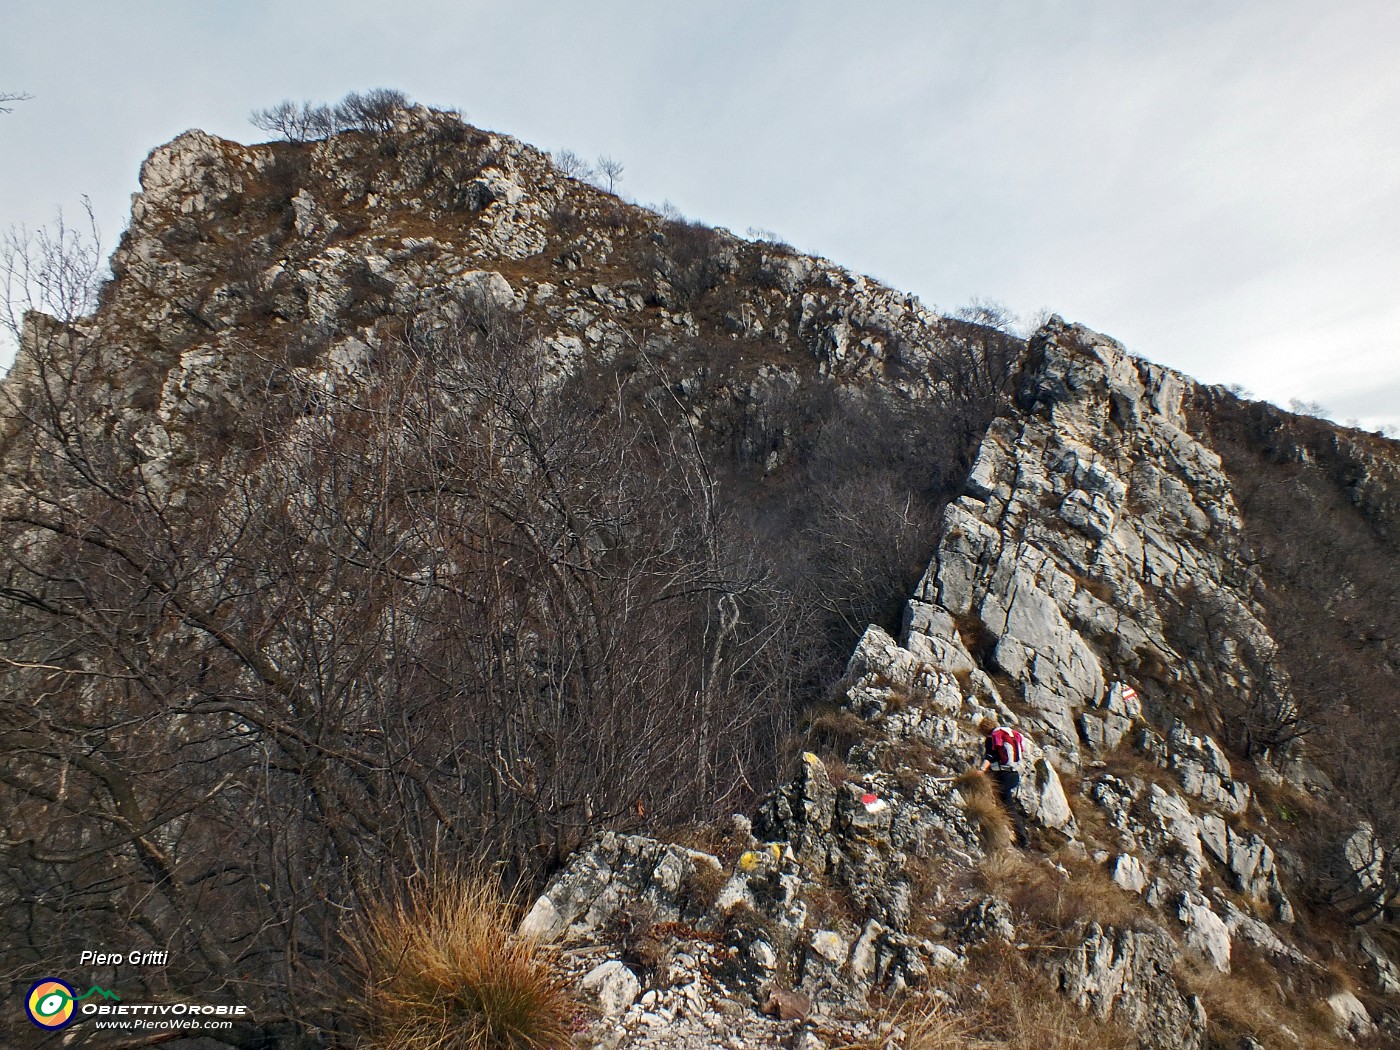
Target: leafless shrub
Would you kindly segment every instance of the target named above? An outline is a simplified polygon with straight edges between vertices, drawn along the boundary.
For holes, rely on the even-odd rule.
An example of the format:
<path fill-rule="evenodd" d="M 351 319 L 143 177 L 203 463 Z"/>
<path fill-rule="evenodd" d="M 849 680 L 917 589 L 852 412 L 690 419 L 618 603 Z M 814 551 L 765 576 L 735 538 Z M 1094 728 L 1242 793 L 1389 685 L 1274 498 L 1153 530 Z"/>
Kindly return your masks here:
<path fill-rule="evenodd" d="M 1288 690 L 1213 688 L 1213 704 L 1224 715 L 1220 734 L 1245 753 L 1287 756 L 1294 742 L 1302 738 L 1338 788 L 1326 798 L 1333 812 L 1317 818 L 1305 812 L 1308 848 L 1337 845 L 1336 832 L 1368 819 L 1387 853 L 1382 896 L 1394 902 L 1400 871 L 1388 858 L 1400 841 L 1400 808 L 1392 787 L 1400 776 L 1400 752 L 1388 734 L 1377 730 L 1391 719 L 1392 684 L 1400 668 L 1392 640 L 1400 629 L 1400 501 L 1385 479 L 1397 477 L 1396 464 L 1384 449 L 1367 449 L 1365 435 L 1351 437 L 1316 419 L 1290 415 L 1264 402 L 1243 402 L 1228 395 L 1206 395 L 1197 407 L 1230 476 L 1246 532 L 1246 544 L 1231 557 L 1235 586 L 1258 600 L 1278 650 L 1265 654 L 1242 653 L 1257 677 L 1267 684 L 1280 674 Z M 1395 905 L 1347 901 L 1323 884 L 1314 889 L 1357 921 L 1396 920 Z"/>
<path fill-rule="evenodd" d="M 398 89 L 376 88 L 362 94 L 350 92 L 334 108 L 335 119 L 339 128 L 382 133 L 392 131 L 400 114 L 412 106 L 407 95 Z"/>
<path fill-rule="evenodd" d="M 1320 418 L 1324 418 L 1330 415 L 1329 410 L 1318 401 L 1293 398 L 1288 403 L 1290 411 L 1299 415 L 1305 415 Z"/>
<path fill-rule="evenodd" d="M 88 315 L 96 305 L 103 266 L 101 240 L 90 202 L 84 197 L 83 206 L 85 221 L 78 226 L 70 225 L 61 212 L 52 226 L 35 231 L 12 227 L 0 243 L 0 296 L 4 309 L 0 324 L 17 345 L 21 342 L 26 314 L 42 314 L 53 319 L 61 326 L 69 325 Z"/>
<path fill-rule="evenodd" d="M 692 306 L 706 293 L 717 287 L 732 264 L 732 255 L 721 234 L 705 224 L 686 220 L 677 213 L 663 224 L 660 243 L 655 256 L 655 262 L 674 292 L 679 306 Z"/>
<path fill-rule="evenodd" d="M 995 300 L 978 297 L 974 297 L 968 304 L 954 311 L 953 316 L 959 320 L 996 330 L 1003 333 L 1009 333 L 1017 326 L 1018 320 L 1014 312 L 1005 304 Z"/>
<path fill-rule="evenodd" d="M 555 154 L 551 158 L 556 169 L 565 176 L 583 181 L 591 181 L 595 176 L 594 170 L 579 154 L 569 149 L 564 149 Z"/>
<path fill-rule="evenodd" d="M 807 728 L 807 738 L 812 749 L 820 754 L 833 756 L 833 761 L 840 762 L 854 745 L 869 738 L 872 733 L 871 724 L 846 708 L 823 707 L 815 709 L 809 717 Z"/>
<path fill-rule="evenodd" d="M 745 232 L 746 237 L 751 241 L 758 242 L 789 251 L 793 250 L 790 244 L 786 242 L 774 231 L 766 228 L 756 227 L 748 227 Z"/>
<path fill-rule="evenodd" d="M 201 461 L 222 466 L 170 490 L 150 468 L 135 437 L 141 419 L 107 412 L 99 442 L 72 421 L 105 412 L 101 349 L 70 324 L 30 322 L 25 385 L 6 383 L 0 543 L 11 556 L 0 571 L 0 799 L 14 818 L 0 850 L 0 914 L 13 935 L 0 955 L 0 973 L 12 976 L 79 947 L 115 913 L 126 944 L 172 951 L 181 967 L 134 978 L 131 994 L 218 989 L 233 981 L 263 1025 L 335 1026 L 340 953 L 334 917 L 439 861 L 494 860 L 511 884 L 530 887 L 598 827 L 677 822 L 749 804 L 787 727 L 785 601 L 736 550 L 702 447 L 647 408 L 559 385 L 544 351 L 510 315 L 479 302 L 459 326 L 384 347 L 351 398 L 309 384 L 271 358 L 246 357 L 246 389 L 222 436 L 190 434 Z M 83 258 L 11 263 L 78 313 L 87 305 Z"/>
<path fill-rule="evenodd" d="M 248 120 L 256 128 L 291 142 L 305 142 L 329 137 L 339 130 L 336 114 L 329 106 L 314 104 L 307 100 L 299 104 L 289 100 L 284 100 L 273 106 L 253 111 Z"/>
<path fill-rule="evenodd" d="M 0 92 L 0 113 L 11 113 L 13 108 L 11 103 L 30 100 L 33 96 L 26 93 L 18 92 Z"/>
<path fill-rule="evenodd" d="M 600 155 L 597 159 L 595 165 L 596 174 L 605 190 L 609 193 L 614 193 L 616 185 L 621 179 L 625 169 L 621 162 L 608 155 Z"/>

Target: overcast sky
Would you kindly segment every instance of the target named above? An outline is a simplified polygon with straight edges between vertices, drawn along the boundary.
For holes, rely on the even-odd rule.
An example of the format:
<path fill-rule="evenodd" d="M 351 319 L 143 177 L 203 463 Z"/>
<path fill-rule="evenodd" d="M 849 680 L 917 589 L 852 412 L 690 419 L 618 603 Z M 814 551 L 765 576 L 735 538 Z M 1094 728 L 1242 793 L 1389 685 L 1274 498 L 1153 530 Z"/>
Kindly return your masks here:
<path fill-rule="evenodd" d="M 334 101 L 349 91 L 385 85 L 550 150 L 612 155 L 626 166 L 619 190 L 644 204 L 669 200 L 687 215 L 742 233 L 753 226 L 950 310 L 976 296 L 1000 300 L 1027 316 L 1045 307 L 1117 337 L 1133 351 L 1209 382 L 1238 383 L 1274 401 L 1320 401 L 1335 419 L 1400 426 L 1400 2 L 1393 0 L 912 0 L 905 2 L 609 0 L 395 0 L 5 0 L 0 6 L 0 91 L 32 94 L 0 119 L 0 227 L 42 224 L 92 198 L 110 250 L 126 220 L 142 157 L 191 126 L 245 142 L 257 140 L 246 114 L 284 98 Z"/>

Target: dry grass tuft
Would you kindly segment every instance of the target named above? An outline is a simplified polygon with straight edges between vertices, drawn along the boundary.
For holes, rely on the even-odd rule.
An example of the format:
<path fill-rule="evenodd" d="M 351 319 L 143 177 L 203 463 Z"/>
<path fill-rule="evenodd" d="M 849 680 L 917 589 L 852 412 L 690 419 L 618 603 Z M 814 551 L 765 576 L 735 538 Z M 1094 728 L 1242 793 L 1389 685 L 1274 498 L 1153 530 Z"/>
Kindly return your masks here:
<path fill-rule="evenodd" d="M 513 936 L 512 908 L 494 880 L 480 877 L 441 877 L 428 885 L 412 887 L 402 899 L 372 908 L 352 935 L 351 944 L 366 982 L 361 1011 L 368 1046 L 378 1050 L 542 1050 L 569 1045 L 571 1022 L 579 1007 L 536 944 Z"/>
<path fill-rule="evenodd" d="M 980 874 L 987 890 L 1005 898 L 1017 913 L 1051 935 L 1080 923 L 1098 922 L 1102 925 L 1123 928 L 1137 928 L 1150 921 L 1150 913 L 1140 898 L 1117 885 L 1102 867 L 1090 861 L 1067 861 L 1061 864 L 1069 876 L 1049 864 L 1010 851 L 989 858 L 980 868 Z"/>
<path fill-rule="evenodd" d="M 821 707 L 811 715 L 807 728 L 807 737 L 811 750 L 822 755 L 830 754 L 843 758 L 854 745 L 871 736 L 873 732 L 872 726 L 858 715 L 846 708 Z"/>
<path fill-rule="evenodd" d="M 983 1045 L 976 1037 L 975 1024 L 940 1000 L 925 1000 L 905 1010 L 898 1021 L 906 1034 L 905 1050 L 969 1050 Z"/>
<path fill-rule="evenodd" d="M 1265 955 L 1245 944 L 1236 943 L 1232 951 L 1232 972 L 1226 975 L 1200 963 L 1183 969 L 1186 982 L 1206 1008 L 1214 1041 L 1221 1045 L 1233 1045 L 1246 1035 L 1267 1046 L 1290 1046 L 1302 1050 L 1334 1050 L 1354 1044 L 1334 1032 L 1336 1020 L 1324 1002 L 1341 984 L 1335 972 L 1315 970 Z"/>
<path fill-rule="evenodd" d="M 1008 849 L 1015 841 L 1015 830 L 1013 822 L 997 794 L 995 786 L 987 776 L 966 775 L 958 779 L 957 787 L 964 800 L 964 808 L 980 831 L 984 848 L 991 853 L 997 853 Z"/>
<path fill-rule="evenodd" d="M 929 1043 L 924 1050 L 939 1050 L 943 1047 L 997 1047 L 1012 1050 L 1126 1050 L 1137 1045 L 1136 1037 L 1117 1022 L 1101 1020 L 1081 1010 L 1051 986 L 1045 974 L 1035 969 L 1024 957 L 1007 945 L 983 951 L 969 966 L 967 981 L 975 981 L 971 988 L 962 988 L 959 1005 L 976 1020 L 975 1040 L 962 1044 Z"/>
<path fill-rule="evenodd" d="M 830 1050 L 890 1050 L 893 1046 L 905 1050 L 991 1050 L 990 1046 L 977 1038 L 974 1023 L 944 1000 L 922 997 L 899 1000 L 888 1000 L 876 1009 L 869 1023 L 874 1030 L 868 1037 L 833 1044 Z"/>
<path fill-rule="evenodd" d="M 1137 1046 L 1136 1036 L 1121 1025 L 1081 1010 L 1054 987 L 1047 975 L 1010 946 L 988 947 L 974 954 L 966 971 L 936 997 L 922 996 L 886 1003 L 873 1020 L 874 1035 L 867 1039 L 833 1046 L 833 1050 L 1032 1050 L 1128 1050 Z"/>

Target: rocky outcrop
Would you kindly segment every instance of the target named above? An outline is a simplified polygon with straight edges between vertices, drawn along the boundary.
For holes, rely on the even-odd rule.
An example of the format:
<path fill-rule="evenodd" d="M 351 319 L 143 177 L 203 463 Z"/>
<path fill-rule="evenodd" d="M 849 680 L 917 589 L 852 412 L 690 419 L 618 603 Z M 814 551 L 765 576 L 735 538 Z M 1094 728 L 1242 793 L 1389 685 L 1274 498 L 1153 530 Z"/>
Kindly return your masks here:
<path fill-rule="evenodd" d="M 1103 1018 L 1114 1017 L 1137 1033 L 1140 1047 L 1180 1047 L 1184 1050 L 1198 1050 L 1205 1045 L 1207 1017 L 1199 1000 L 1181 990 L 1175 978 L 1176 950 L 1170 938 L 1161 931 L 1144 932 L 1100 927 L 1094 923 L 1080 949 L 1054 963 L 1053 972 L 1061 990 L 1081 1007 Z"/>
<path fill-rule="evenodd" d="M 1100 754 L 1117 746 L 1141 715 L 1144 700 L 1163 710 L 1190 709 L 1190 696 L 1225 680 L 1244 695 L 1282 688 L 1268 665 L 1273 648 L 1236 557 L 1242 546 L 1242 528 L 1219 457 L 1190 435 L 1181 402 L 1187 381 L 1173 372 L 1133 359 L 1114 341 L 1055 319 L 1033 340 L 1034 363 L 1021 392 L 1022 416 L 995 421 L 981 447 L 964 496 L 949 508 L 942 541 L 915 598 L 922 606 L 941 610 L 966 632 L 977 634 L 993 668 L 1009 677 L 1062 765 L 1077 767 L 1083 747 Z M 1248 801 L 1216 745 L 1194 737 L 1182 722 L 1168 751 L 1188 793 L 1235 813 Z M 931 645 L 915 636 L 936 619 L 931 611 L 910 624 L 910 650 Z M 1109 672 L 1134 671 L 1137 689 L 1129 691 Z M 1206 634 L 1193 627 L 1200 609 L 1209 608 L 1212 623 Z M 1200 643 L 1178 652 L 1182 640 Z"/>
<path fill-rule="evenodd" d="M 741 919 L 746 932 L 731 935 L 756 987 L 779 987 L 787 979 L 814 1003 L 858 1002 L 874 991 L 927 987 L 967 966 L 967 953 L 1020 940 L 1024 918 L 999 895 L 945 900 L 932 937 L 914 934 L 919 865 L 934 858 L 967 872 L 985 863 L 989 843 L 953 782 L 979 754 L 978 719 L 1018 724 L 1030 742 L 1014 804 L 1039 845 L 1102 864 L 1104 879 L 1157 917 L 1130 928 L 1082 918 L 1080 947 L 1048 954 L 1039 964 L 1050 983 L 1081 1008 L 1134 1028 L 1143 1047 L 1205 1046 L 1208 1017 L 1176 975 L 1183 957 L 1228 975 L 1236 944 L 1302 966 L 1306 957 L 1281 934 L 1294 919 L 1276 850 L 1251 817 L 1254 796 L 1220 742 L 1198 724 L 1200 697 L 1225 682 L 1239 694 L 1287 695 L 1268 663 L 1272 645 L 1236 556 L 1242 529 L 1218 457 L 1191 435 L 1182 411 L 1182 377 L 1128 357 L 1113 341 L 1055 320 L 1037 335 L 1021 395 L 1021 414 L 995 422 L 982 444 L 964 496 L 949 507 L 937 552 L 907 608 L 900 640 L 873 626 L 859 642 L 842 685 L 841 704 L 867 727 L 836 779 L 818 754 L 804 754 L 793 779 L 761 804 L 753 823 L 754 843 L 738 856 L 700 927 L 719 931 Z M 1341 847 L 1337 866 L 1356 891 L 1376 893 L 1376 848 L 1362 826 Z M 841 893 L 851 910 L 845 921 L 818 923 L 809 901 L 813 885 Z M 1087 833 L 1061 781 L 1080 779 L 1079 796 L 1106 830 Z M 1332 1005 L 1348 1032 L 1369 1031 L 1350 1000 Z M 591 878 L 587 859 L 570 867 L 559 883 Z M 1209 639 L 1192 635 L 1200 608 L 1210 609 Z"/>
<path fill-rule="evenodd" d="M 764 348 L 763 362 L 718 380 L 705 364 L 676 377 L 676 392 L 704 418 L 715 385 L 751 413 L 758 432 L 771 397 L 810 374 L 877 384 L 920 398 L 937 389 L 929 354 L 949 342 L 947 323 L 915 298 L 778 244 L 746 242 L 722 230 L 666 219 L 556 171 L 547 154 L 516 139 L 467 126 L 455 115 L 419 107 L 405 109 L 388 135 L 341 134 L 313 143 L 247 146 L 192 130 L 153 151 L 144 164 L 130 224 L 114 256 L 103 308 L 82 335 L 100 359 L 96 369 L 109 411 L 122 416 L 141 404 L 141 444 L 151 472 L 177 478 L 199 473 L 202 431 L 259 395 L 289 356 L 297 378 L 314 387 L 348 390 L 380 352 L 402 341 L 407 327 L 422 342 L 492 318 L 512 317 L 553 351 L 558 376 L 642 350 L 663 358 L 696 339 Z M 701 311 L 687 277 L 696 265 L 726 294 L 713 311 Z"/>
<path fill-rule="evenodd" d="M 674 921 L 698 915 L 703 903 L 689 895 L 690 885 L 720 872 L 720 862 L 710 855 L 642 837 L 606 833 L 571 861 L 569 879 L 556 881 L 548 892 L 536 900 L 518 929 L 523 936 L 542 941 L 578 941 L 593 938 L 622 910 L 640 905 L 650 908 L 657 921 Z"/>

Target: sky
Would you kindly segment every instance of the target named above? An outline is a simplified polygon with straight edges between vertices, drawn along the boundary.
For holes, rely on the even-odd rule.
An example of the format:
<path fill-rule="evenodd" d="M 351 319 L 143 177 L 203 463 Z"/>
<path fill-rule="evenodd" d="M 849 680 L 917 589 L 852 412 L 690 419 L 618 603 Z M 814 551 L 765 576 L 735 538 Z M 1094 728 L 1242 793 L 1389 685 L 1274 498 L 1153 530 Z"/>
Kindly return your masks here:
<path fill-rule="evenodd" d="M 742 233 L 756 228 L 951 311 L 975 298 L 998 300 L 1026 318 L 1047 309 L 1116 337 L 1133 352 L 1211 383 L 1239 384 L 1260 398 L 1321 404 L 1334 420 L 1400 428 L 1400 4 L 1392 0 L 737 0 L 516 0 L 3 0 L 0 4 L 0 91 L 30 94 L 0 118 L 0 229 L 42 226 L 91 198 L 109 252 L 125 224 L 143 156 L 192 126 L 246 143 L 260 139 L 247 114 L 285 98 L 333 102 L 350 91 L 387 86 L 543 148 L 614 157 L 626 166 L 618 190 L 645 205 L 669 201 L 687 216 Z"/>

